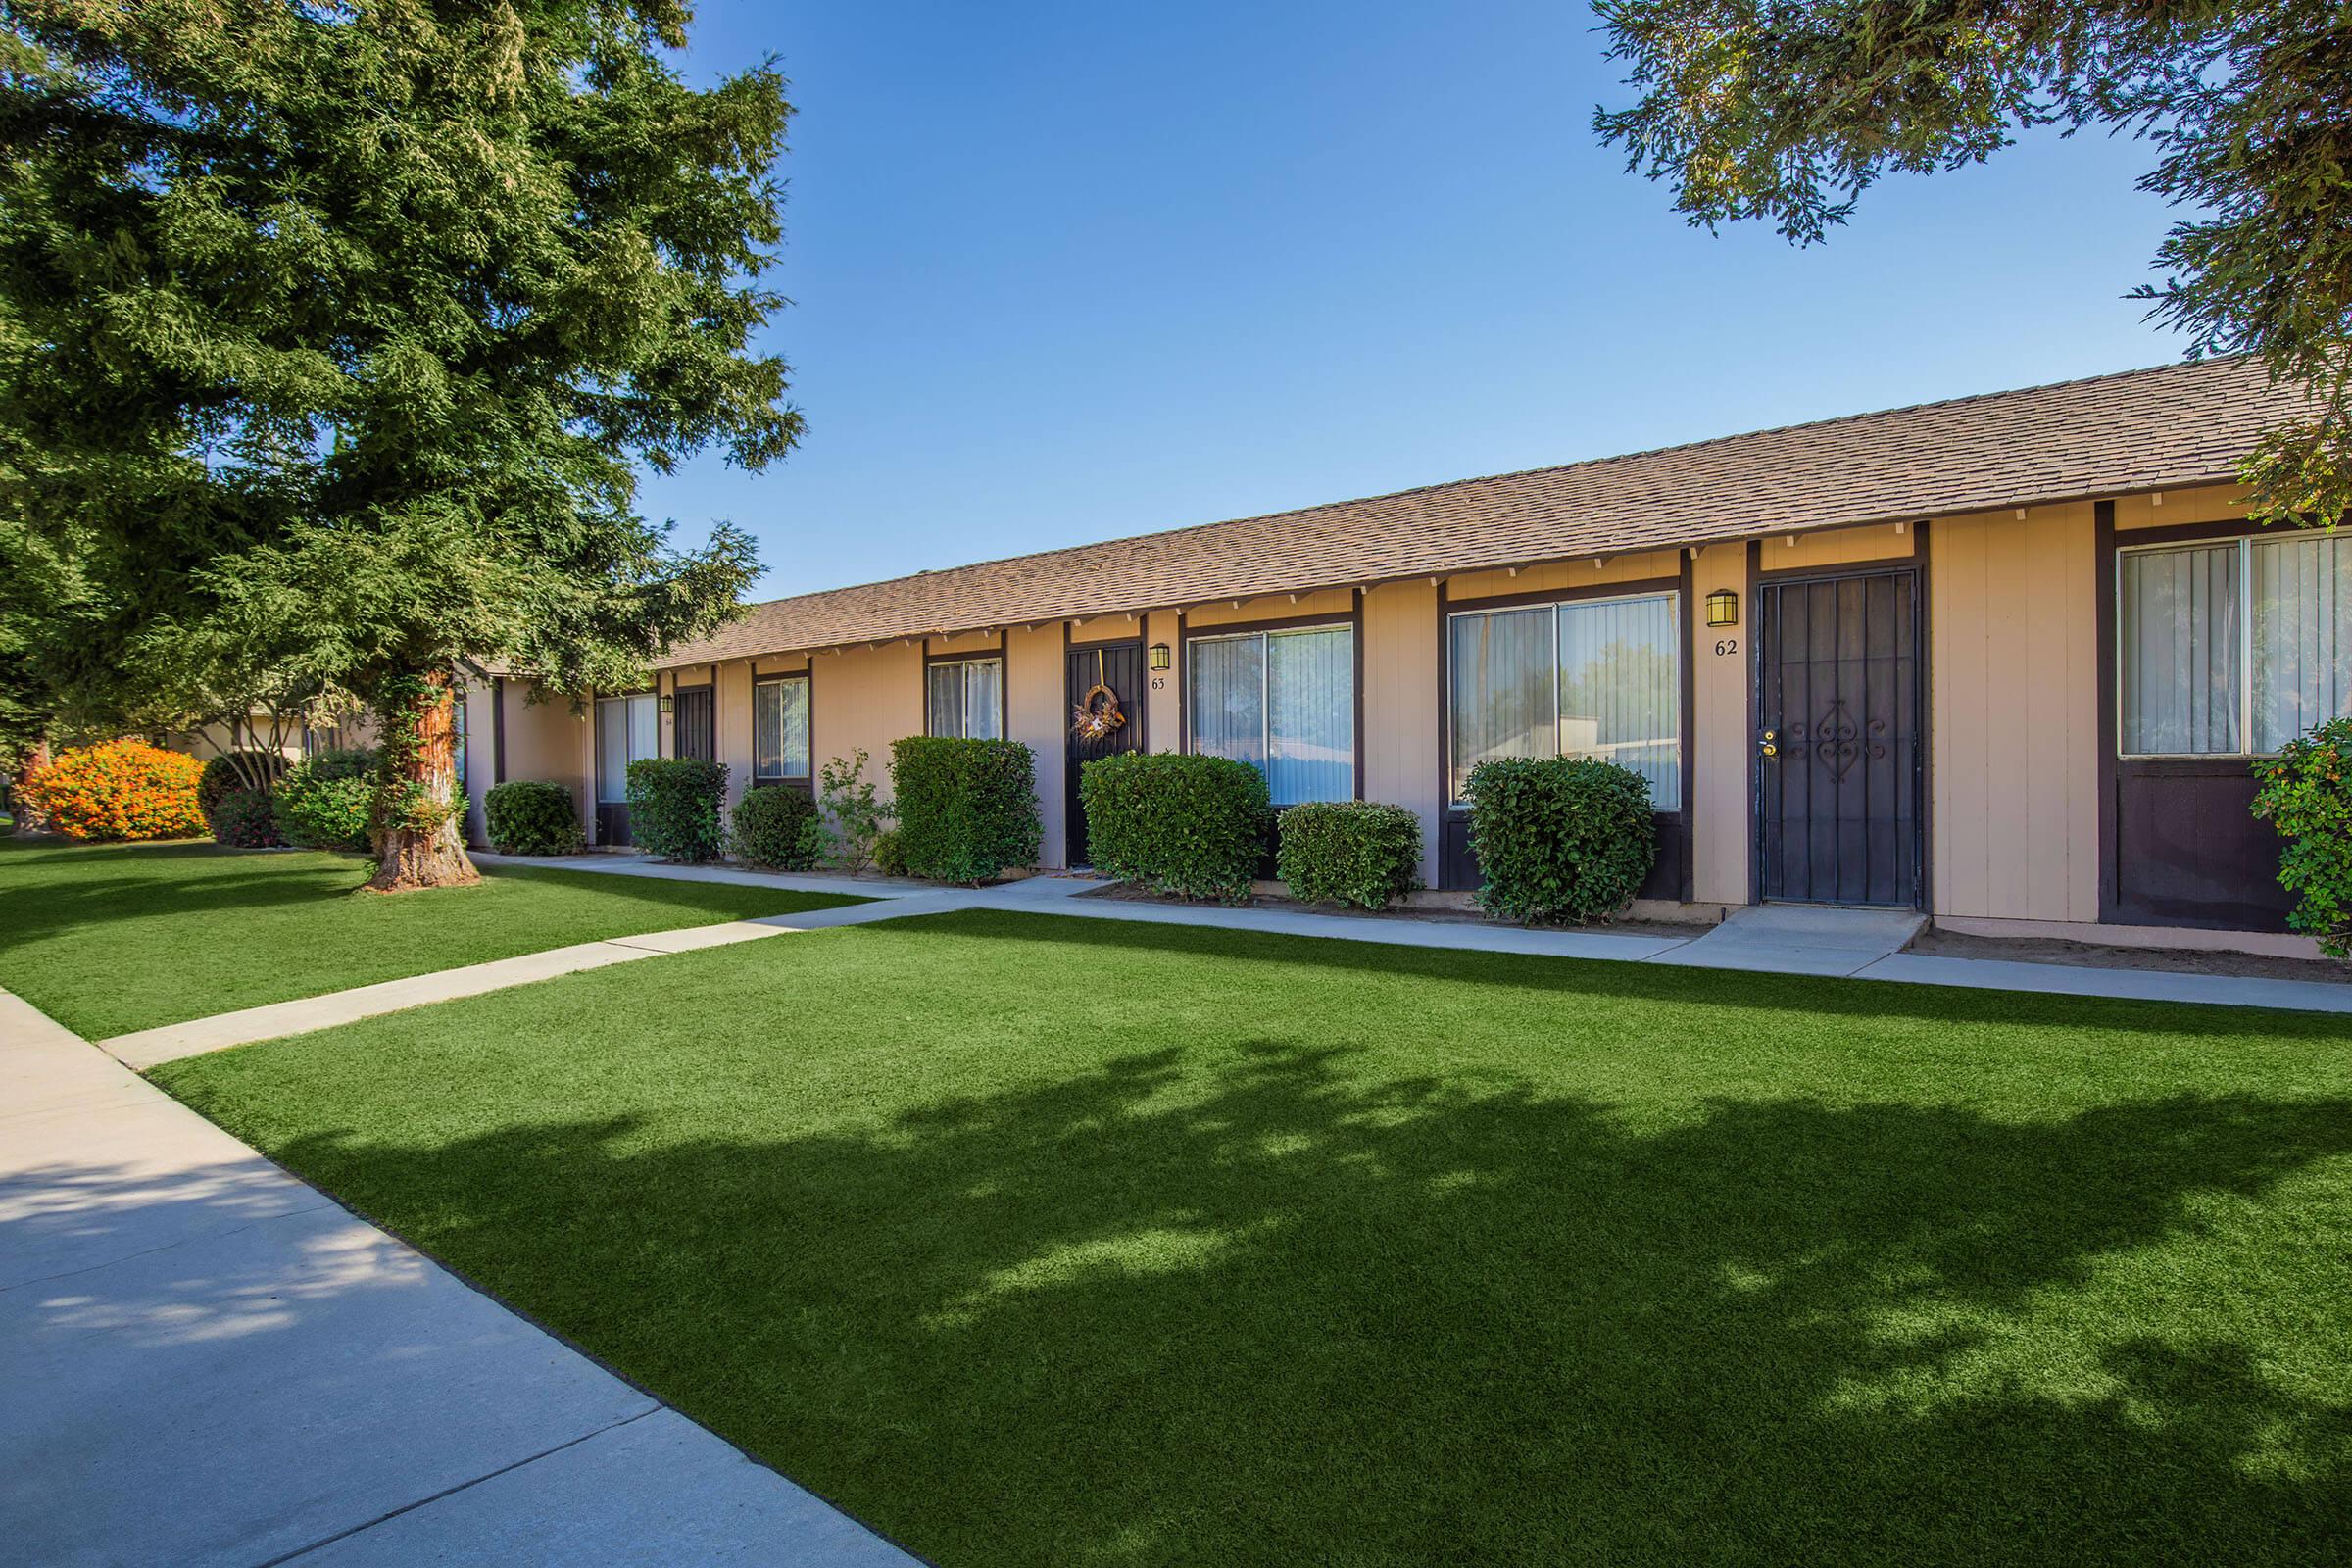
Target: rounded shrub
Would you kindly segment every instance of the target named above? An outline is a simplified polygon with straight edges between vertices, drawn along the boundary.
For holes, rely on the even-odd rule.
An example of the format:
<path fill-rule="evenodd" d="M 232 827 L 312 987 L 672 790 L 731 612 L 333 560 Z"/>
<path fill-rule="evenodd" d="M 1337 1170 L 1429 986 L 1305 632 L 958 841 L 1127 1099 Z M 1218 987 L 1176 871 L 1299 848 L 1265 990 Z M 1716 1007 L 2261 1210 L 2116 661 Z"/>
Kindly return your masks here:
<path fill-rule="evenodd" d="M 1415 813 L 1400 807 L 1370 802 L 1345 801 L 1297 805 L 1279 815 L 1278 872 L 1293 897 L 1307 903 L 1335 902 L 1375 910 L 1418 887 L 1422 845 L 1420 820 Z"/>
<path fill-rule="evenodd" d="M 1026 744 L 1005 740 L 913 737 L 895 742 L 890 769 L 897 821 L 893 854 L 907 875 L 973 885 L 1013 869 L 1036 865 L 1042 852 L 1042 822 L 1035 790 L 1035 755 Z"/>
<path fill-rule="evenodd" d="M 197 793 L 204 766 L 196 759 L 132 738 L 63 751 L 24 780 L 22 788 L 34 814 L 59 832 L 74 838 L 110 841 L 138 841 L 190 837 L 207 831 Z"/>
<path fill-rule="evenodd" d="M 276 801 L 270 791 L 254 788 L 228 790 L 215 801 L 209 817 L 214 840 L 226 847 L 249 849 L 269 848 L 282 843 L 276 823 Z"/>
<path fill-rule="evenodd" d="M 584 835 L 572 793 L 564 786 L 550 781 L 520 780 L 494 785 L 484 793 L 485 833 L 494 852 L 507 856 L 558 856 L 577 853 L 584 848 Z"/>
<path fill-rule="evenodd" d="M 275 793 L 277 831 L 286 843 L 312 849 L 367 853 L 372 846 L 372 811 L 379 754 L 370 748 L 321 750 L 290 767 Z"/>
<path fill-rule="evenodd" d="M 1089 852 L 1097 868 L 1174 896 L 1238 903 L 1246 901 L 1260 858 L 1270 805 L 1264 777 L 1249 763 L 1205 756 L 1134 752 L 1099 759 L 1085 763 L 1080 778 L 1081 805 L 1086 813 Z"/>
<path fill-rule="evenodd" d="M 728 773 L 726 764 L 703 759 L 658 758 L 639 760 L 628 763 L 626 791 L 631 838 L 638 849 L 672 861 L 698 863 L 717 858 L 723 849 L 722 805 Z"/>
<path fill-rule="evenodd" d="M 826 843 L 816 803 L 810 794 L 788 786 L 768 785 L 751 788 L 733 809 L 727 841 L 728 853 L 740 862 L 760 869 L 780 871 L 806 871 L 816 865 Z"/>
<path fill-rule="evenodd" d="M 238 791 L 256 791 L 267 795 L 287 770 L 287 760 L 280 752 L 242 750 L 218 756 L 205 760 L 198 786 L 198 808 L 219 838 L 216 808 L 222 797 Z"/>
<path fill-rule="evenodd" d="M 886 876 L 903 877 L 909 874 L 905 858 L 901 852 L 898 831 L 894 828 L 884 828 L 877 833 L 873 841 L 872 858 L 874 868 Z"/>
<path fill-rule="evenodd" d="M 1611 918 L 1631 904 L 1653 866 L 1656 849 L 1654 817 L 1646 780 L 1615 763 L 1588 759 L 1504 759 L 1478 763 L 1468 777 L 1471 842 L 1483 877 L 1477 900 L 1485 910 L 1509 920 L 1531 923 L 1584 922 Z"/>
<path fill-rule="evenodd" d="M 2255 765 L 2260 786 L 2252 807 L 2254 816 L 2268 820 L 2287 841 L 2280 854 L 2279 882 L 2299 900 L 2286 921 L 2291 929 L 2316 937 L 2324 953 L 2336 957 L 2352 957 L 2352 717 L 2330 720 L 2286 745 L 2275 759 Z"/>

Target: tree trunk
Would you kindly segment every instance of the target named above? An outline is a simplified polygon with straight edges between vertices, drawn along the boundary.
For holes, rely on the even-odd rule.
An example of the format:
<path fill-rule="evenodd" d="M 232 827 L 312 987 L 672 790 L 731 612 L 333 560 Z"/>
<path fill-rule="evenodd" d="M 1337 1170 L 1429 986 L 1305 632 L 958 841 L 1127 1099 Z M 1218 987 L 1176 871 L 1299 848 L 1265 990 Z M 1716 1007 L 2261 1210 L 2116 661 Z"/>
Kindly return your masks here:
<path fill-rule="evenodd" d="M 380 711 L 388 774 L 378 800 L 385 808 L 409 797 L 412 784 L 432 808 L 432 826 L 420 828 L 386 812 L 378 844 L 380 866 L 368 887 L 374 892 L 393 893 L 475 883 L 481 878 L 467 856 L 457 824 L 463 814 L 455 799 L 456 775 L 452 690 L 447 671 L 427 675 L 413 695 L 396 699 Z M 403 745 L 403 728 L 413 728 L 415 744 Z"/>
<path fill-rule="evenodd" d="M 7 792 L 12 833 L 20 835 L 45 834 L 50 824 L 32 808 L 22 787 L 34 771 L 48 764 L 51 759 L 48 741 L 43 739 L 24 757 Z"/>

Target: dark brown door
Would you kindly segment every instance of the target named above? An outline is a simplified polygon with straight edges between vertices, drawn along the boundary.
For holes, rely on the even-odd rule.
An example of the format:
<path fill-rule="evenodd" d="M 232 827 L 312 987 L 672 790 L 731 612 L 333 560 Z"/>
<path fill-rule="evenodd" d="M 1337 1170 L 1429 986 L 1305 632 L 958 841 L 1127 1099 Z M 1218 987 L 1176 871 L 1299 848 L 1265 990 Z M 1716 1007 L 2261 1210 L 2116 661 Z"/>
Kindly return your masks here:
<path fill-rule="evenodd" d="M 1919 576 L 1914 567 L 1763 585 L 1758 592 L 1758 701 L 1757 772 L 1759 889 L 1764 900 L 1921 907 L 1923 768 Z"/>
<path fill-rule="evenodd" d="M 1145 664 L 1143 644 L 1139 641 L 1072 648 L 1067 651 L 1065 691 L 1066 821 L 1068 863 L 1074 866 L 1087 863 L 1086 823 L 1079 791 L 1083 764 L 1099 758 L 1143 749 Z M 1124 721 L 1098 740 L 1083 738 L 1071 722 L 1076 709 L 1098 685 L 1109 687 Z"/>
<path fill-rule="evenodd" d="M 677 689 L 673 695 L 673 752 L 676 757 L 705 760 L 716 760 L 713 688 L 707 686 Z"/>

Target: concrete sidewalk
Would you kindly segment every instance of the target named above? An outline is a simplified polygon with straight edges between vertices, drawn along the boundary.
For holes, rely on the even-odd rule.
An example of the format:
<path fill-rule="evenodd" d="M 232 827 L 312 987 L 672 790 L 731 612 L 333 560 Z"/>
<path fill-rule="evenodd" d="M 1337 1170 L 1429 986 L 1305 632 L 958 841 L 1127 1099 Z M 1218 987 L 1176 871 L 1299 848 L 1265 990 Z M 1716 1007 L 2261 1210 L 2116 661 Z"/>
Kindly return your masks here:
<path fill-rule="evenodd" d="M 1915 913 L 1785 905 L 1751 907 L 1690 936 L 1538 929 L 1471 921 L 1388 917 L 1092 898 L 1105 884 L 1085 876 L 1050 874 L 979 889 L 662 864 L 616 856 L 584 856 L 554 862 L 576 869 L 670 879 L 744 882 L 808 891 L 862 890 L 872 902 L 839 908 L 728 922 L 590 943 L 152 1028 L 98 1042 L 121 1061 L 138 1070 L 183 1056 L 345 1024 L 375 1015 L 645 957 L 782 935 L 972 908 L 1052 912 L 1081 917 L 1538 956 L 1603 959 L 2078 996 L 2352 1013 L 2352 984 L 1917 956 L 1901 951 L 1925 922 Z"/>
<path fill-rule="evenodd" d="M 125 1065 L 140 1070 L 188 1055 L 341 1025 L 375 1015 L 648 957 L 959 906 L 958 895 L 928 888 L 914 895 L 894 895 L 866 904 L 674 929 L 589 942 L 164 1025 L 99 1040 L 98 1046 Z"/>
<path fill-rule="evenodd" d="M 1920 921 L 1916 915 L 1887 916 L 1882 911 L 1760 906 L 1690 938 L 1539 929 L 1494 924 L 1152 903 L 1078 896 L 1103 885 L 1081 878 L 1049 875 L 965 895 L 968 906 L 1021 909 L 1097 918 L 1203 926 L 1429 948 L 1633 961 L 2075 996 L 2352 1013 L 2352 984 L 1933 956 L 1898 952 Z M 1824 933 L 1811 941 L 1802 936 L 1805 915 L 1852 915 L 1859 920 L 1820 922 Z M 1741 915 L 1766 916 L 1744 926 Z"/>
<path fill-rule="evenodd" d="M 53 1568 L 104 1565 L 332 1565 L 739 1564 L 903 1568 L 916 1560 L 291 1177 L 13 996 L 0 991 L 0 1559 Z"/>

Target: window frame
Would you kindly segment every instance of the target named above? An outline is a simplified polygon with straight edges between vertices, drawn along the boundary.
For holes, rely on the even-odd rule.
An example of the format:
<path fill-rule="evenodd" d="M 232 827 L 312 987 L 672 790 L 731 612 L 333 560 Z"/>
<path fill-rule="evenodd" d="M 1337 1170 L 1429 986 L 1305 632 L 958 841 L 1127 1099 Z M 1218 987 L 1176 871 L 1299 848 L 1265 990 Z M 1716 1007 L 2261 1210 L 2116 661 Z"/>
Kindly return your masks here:
<path fill-rule="evenodd" d="M 1262 645 L 1272 637 L 1347 630 L 1350 636 L 1350 800 L 1363 800 L 1362 628 L 1355 614 L 1338 614 L 1268 623 L 1253 623 L 1187 629 L 1182 639 L 1185 651 L 1179 693 L 1184 716 L 1184 751 L 1189 755 L 1212 755 L 1201 750 L 1197 727 L 1191 722 L 1196 709 L 1192 650 L 1201 643 L 1257 639 L 1260 643 L 1260 755 L 1271 762 L 1271 661 Z M 1268 774 L 1263 761 L 1257 765 L 1262 777 Z M 1274 802 L 1275 809 L 1284 809 L 1286 803 Z"/>
<path fill-rule="evenodd" d="M 2254 545 L 2293 536 L 2258 531 L 2217 533 L 2208 537 L 2170 538 L 2143 544 L 2116 543 L 2109 589 L 2113 605 L 2111 691 L 2115 716 L 2109 742 L 2118 762 L 2251 762 L 2277 757 L 2278 753 L 2254 750 L 2255 703 L 2255 634 L 2253 611 Z M 2233 546 L 2237 557 L 2237 747 L 2230 751 L 2186 752 L 2130 752 L 2124 748 L 2125 699 L 2127 681 L 2124 602 L 2124 564 L 2127 557 L 2182 552 Z"/>
<path fill-rule="evenodd" d="M 593 805 L 603 807 L 622 806 L 626 804 L 626 764 L 633 760 L 662 758 L 663 740 L 659 710 L 659 693 L 655 688 L 647 687 L 631 691 L 603 693 L 592 699 L 595 721 L 592 738 L 595 748 L 596 765 L 592 771 L 591 790 Z M 623 761 L 622 795 L 609 800 L 603 793 L 603 739 L 606 703 L 622 704 L 623 732 L 625 737 L 629 720 L 629 705 L 639 700 L 655 703 L 655 749 L 644 758 L 629 756 Z"/>
<path fill-rule="evenodd" d="M 923 734 L 932 738 L 980 739 L 1008 738 L 1008 698 L 1004 653 L 999 649 L 925 655 L 922 673 L 924 720 Z M 941 736 L 936 729 L 932 702 L 932 680 L 935 669 L 951 665 L 964 666 L 979 663 L 992 663 L 998 666 L 997 685 L 997 734 L 993 737 L 975 737 L 968 735 Z M 967 729 L 969 707 L 967 702 Z"/>
<path fill-rule="evenodd" d="M 752 720 L 753 752 L 752 784 L 809 784 L 814 775 L 813 711 L 813 696 L 809 669 L 753 674 Z M 758 708 L 761 686 L 784 684 L 797 681 L 802 685 L 804 706 L 808 717 L 809 734 L 808 770 L 798 774 L 788 772 L 766 773 L 760 771 L 758 751 Z"/>
<path fill-rule="evenodd" d="M 1441 633 L 1441 709 L 1440 763 L 1448 812 L 1466 812 L 1470 803 L 1456 792 L 1453 740 L 1455 730 L 1454 668 L 1454 626 L 1465 617 L 1549 610 L 1551 652 L 1549 660 L 1554 759 L 1570 755 L 1560 747 L 1560 694 L 1559 612 L 1565 607 L 1662 601 L 1668 604 L 1672 617 L 1671 645 L 1675 656 L 1676 768 L 1678 804 L 1672 808 L 1653 808 L 1654 814 L 1674 817 L 1690 810 L 1690 627 L 1685 615 L 1683 584 L 1676 579 L 1644 584 L 1612 584 L 1597 590 L 1567 590 L 1446 605 Z"/>

